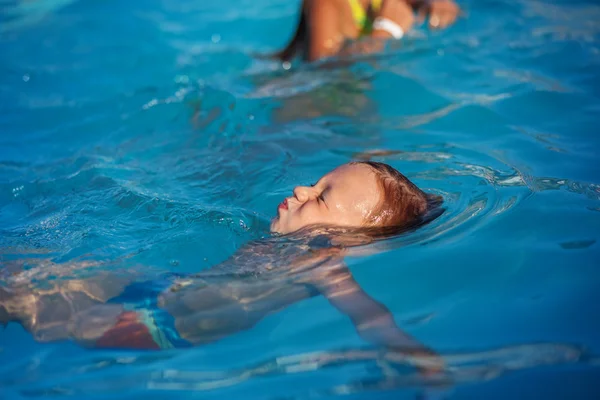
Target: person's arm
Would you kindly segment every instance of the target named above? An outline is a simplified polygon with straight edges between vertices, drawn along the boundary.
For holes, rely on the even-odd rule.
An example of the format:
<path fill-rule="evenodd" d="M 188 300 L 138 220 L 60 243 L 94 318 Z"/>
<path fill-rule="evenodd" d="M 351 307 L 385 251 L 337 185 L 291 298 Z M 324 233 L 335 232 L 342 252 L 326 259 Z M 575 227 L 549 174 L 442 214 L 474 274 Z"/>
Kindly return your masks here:
<path fill-rule="evenodd" d="M 415 20 L 414 13 L 412 9 L 405 0 L 384 0 L 382 4 L 382 8 L 375 18 L 384 18 L 394 23 L 400 27 L 403 32 L 408 32 L 412 27 Z M 368 35 L 368 39 L 377 39 L 375 40 L 364 40 L 354 41 L 346 43 L 339 53 L 342 55 L 361 54 L 369 54 L 379 52 L 383 49 L 384 43 L 383 39 L 391 39 L 393 35 L 389 32 L 381 29 L 375 29 Z"/>
<path fill-rule="evenodd" d="M 441 359 L 431 350 L 400 329 L 387 307 L 369 296 L 354 279 L 346 266 L 340 263 L 325 274 L 321 274 L 316 281 L 312 283 L 328 300 L 334 307 L 350 318 L 360 336 L 367 341 L 377 345 L 386 347 L 391 350 L 410 355 L 427 357 L 436 366 L 425 369 L 429 372 L 434 372 L 441 369 Z"/>
<path fill-rule="evenodd" d="M 339 0 L 315 0 L 303 11 L 308 13 L 308 32 L 309 39 L 308 60 L 311 61 L 336 55 L 367 54 L 381 51 L 383 44 L 382 40 L 358 41 L 346 41 L 346 37 L 340 32 L 340 7 L 344 7 Z M 376 17 L 382 17 L 395 23 L 406 33 L 414 23 L 414 13 L 410 6 L 403 0 L 383 0 L 382 8 Z M 374 29 L 368 36 L 374 39 L 389 39 L 393 36 L 385 30 Z"/>
<path fill-rule="evenodd" d="M 340 31 L 339 2 L 335 0 L 313 0 L 304 12 L 308 13 L 308 36 L 309 44 L 307 57 L 310 62 L 318 59 L 332 56 L 338 53 L 344 43 L 344 38 Z"/>
<path fill-rule="evenodd" d="M 347 267 L 340 265 L 326 275 L 325 279 L 317 283 L 318 289 L 334 307 L 350 318 L 360 336 L 371 343 L 388 347 L 408 349 L 424 349 L 425 347 L 400 329 L 396 324 L 391 313 L 385 306 L 368 295 L 354 279 Z"/>
<path fill-rule="evenodd" d="M 461 14 L 461 10 L 457 3 L 453 0 L 405 0 L 413 9 L 419 13 L 420 19 L 422 21 L 427 17 L 429 17 L 429 27 L 435 29 L 443 29 L 454 23 Z"/>

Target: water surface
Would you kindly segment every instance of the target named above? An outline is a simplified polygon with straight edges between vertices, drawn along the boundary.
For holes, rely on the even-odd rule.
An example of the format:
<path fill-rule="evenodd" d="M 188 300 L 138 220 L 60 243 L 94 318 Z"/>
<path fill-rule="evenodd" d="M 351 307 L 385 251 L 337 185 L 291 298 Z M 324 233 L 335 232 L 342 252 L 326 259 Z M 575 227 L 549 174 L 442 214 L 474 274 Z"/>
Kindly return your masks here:
<path fill-rule="evenodd" d="M 346 263 L 365 291 L 388 307 L 402 328 L 446 357 L 453 385 L 424 379 L 400 359 L 383 368 L 375 349 L 360 339 L 348 318 L 340 314 L 322 297 L 313 297 L 266 318 L 253 328 L 204 347 L 161 352 L 89 351 L 69 342 L 37 343 L 17 323 L 0 330 L 0 389 L 6 398 L 57 396 L 137 398 L 338 398 L 413 398 L 420 393 L 434 395 L 434 388 L 452 398 L 597 398 L 599 327 L 598 317 L 600 194 L 597 126 L 600 103 L 600 7 L 591 1 L 461 1 L 468 15 L 448 31 L 432 33 L 421 27 L 380 55 L 359 58 L 352 65 L 330 69 L 296 66 L 286 72 L 279 64 L 255 57 L 285 45 L 300 4 L 283 0 L 96 2 L 40 0 L 0 2 L 0 240 L 0 263 L 25 262 L 36 273 L 69 273 L 72 263 L 93 262 L 101 269 L 124 268 L 151 276 L 165 272 L 194 273 L 221 262 L 248 241 L 268 236 L 268 223 L 278 203 L 298 184 L 307 184 L 341 163 L 362 158 L 390 163 L 427 190 L 444 196 L 447 212 L 426 228 L 394 239 L 371 254 L 346 258 Z"/>

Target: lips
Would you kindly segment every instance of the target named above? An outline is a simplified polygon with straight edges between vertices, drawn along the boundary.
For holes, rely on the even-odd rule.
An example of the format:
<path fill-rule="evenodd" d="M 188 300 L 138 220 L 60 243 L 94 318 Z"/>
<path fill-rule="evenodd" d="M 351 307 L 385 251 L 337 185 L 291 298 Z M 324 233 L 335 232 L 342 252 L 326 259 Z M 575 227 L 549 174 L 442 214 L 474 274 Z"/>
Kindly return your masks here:
<path fill-rule="evenodd" d="M 280 203 L 278 207 L 279 210 L 283 209 L 286 210 L 288 209 L 288 205 L 287 198 L 283 200 L 284 201 Z"/>

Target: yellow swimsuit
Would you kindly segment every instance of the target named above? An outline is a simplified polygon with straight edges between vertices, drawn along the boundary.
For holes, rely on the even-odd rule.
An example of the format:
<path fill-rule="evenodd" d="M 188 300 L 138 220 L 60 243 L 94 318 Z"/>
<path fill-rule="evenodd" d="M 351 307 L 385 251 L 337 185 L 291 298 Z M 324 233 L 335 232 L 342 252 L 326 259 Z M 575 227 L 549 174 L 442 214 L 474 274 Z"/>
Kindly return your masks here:
<path fill-rule="evenodd" d="M 354 19 L 360 31 L 360 36 L 365 35 L 371 33 L 373 21 L 369 20 L 366 10 L 362 6 L 359 0 L 348 0 L 349 4 L 351 8 Z M 381 8 L 383 0 L 371 0 L 371 7 L 374 12 L 378 12 Z"/>

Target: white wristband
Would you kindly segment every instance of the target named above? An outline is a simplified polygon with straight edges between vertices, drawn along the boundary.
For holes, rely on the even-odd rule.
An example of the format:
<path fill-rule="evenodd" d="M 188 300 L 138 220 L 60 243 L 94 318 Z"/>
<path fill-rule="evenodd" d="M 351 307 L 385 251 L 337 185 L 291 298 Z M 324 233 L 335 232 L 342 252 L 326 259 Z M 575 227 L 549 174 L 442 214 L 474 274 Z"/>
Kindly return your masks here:
<path fill-rule="evenodd" d="M 377 17 L 373 23 L 373 30 L 381 30 L 389 33 L 393 38 L 397 39 L 401 39 L 404 35 L 404 31 L 401 26 L 394 22 L 389 19 L 381 17 Z"/>

